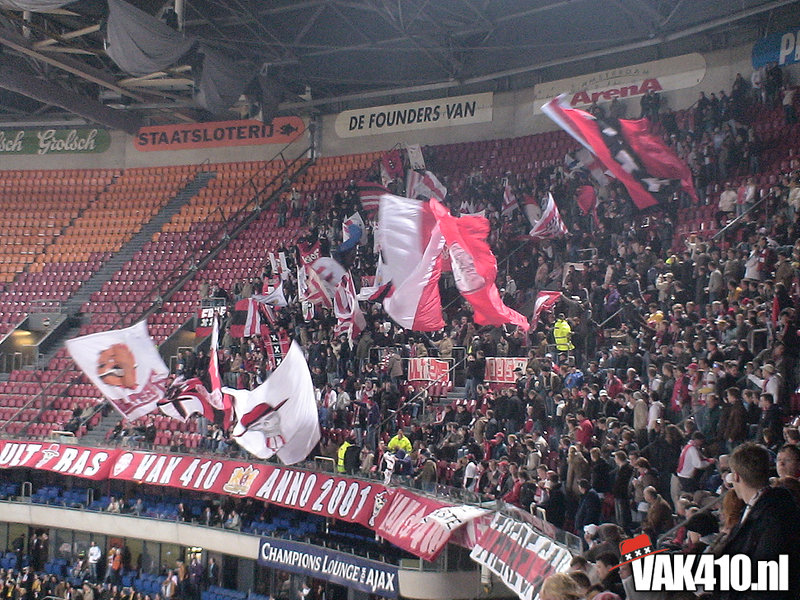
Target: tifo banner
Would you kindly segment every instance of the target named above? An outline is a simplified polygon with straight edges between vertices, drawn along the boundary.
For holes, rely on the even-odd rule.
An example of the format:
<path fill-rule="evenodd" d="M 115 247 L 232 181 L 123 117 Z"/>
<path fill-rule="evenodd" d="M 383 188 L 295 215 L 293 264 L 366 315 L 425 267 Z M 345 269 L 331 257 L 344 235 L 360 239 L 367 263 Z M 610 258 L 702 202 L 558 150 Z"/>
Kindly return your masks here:
<path fill-rule="evenodd" d="M 572 556 L 568 550 L 556 544 L 551 540 L 537 533 L 528 525 L 498 513 L 489 529 L 485 532 L 471 552 L 471 558 L 491 571 L 524 600 L 533 600 L 545 578 L 555 573 L 566 571 L 569 567 Z"/>
<path fill-rule="evenodd" d="M 336 134 L 342 138 L 354 137 L 460 125 L 465 125 L 492 121 L 493 92 L 399 104 L 344 111 L 337 116 L 335 123 Z"/>
<path fill-rule="evenodd" d="M 392 492 L 391 500 L 386 508 L 377 513 L 374 528 L 377 534 L 399 547 L 430 561 L 434 561 L 450 539 L 452 530 L 435 518 L 428 518 L 435 512 L 448 505 L 429 498 L 420 496 L 402 488 L 396 488 Z"/>
<path fill-rule="evenodd" d="M 408 381 L 433 381 L 441 383 L 450 383 L 448 362 L 443 360 L 428 357 L 410 358 Z"/>
<path fill-rule="evenodd" d="M 653 61 L 565 79 L 538 84 L 534 86 L 534 113 L 541 113 L 541 107 L 549 100 L 562 94 L 567 94 L 567 101 L 573 107 L 587 107 L 594 102 L 602 103 L 611 101 L 615 98 L 638 98 L 651 90 L 656 92 L 680 90 L 697 86 L 703 79 L 706 72 L 706 60 L 698 52 L 677 57 Z"/>
<path fill-rule="evenodd" d="M 273 144 L 286 144 L 298 139 L 305 129 L 305 125 L 301 117 L 276 117 L 269 123 L 253 120 L 230 121 L 142 127 L 134 139 L 134 146 L 141 151 L 154 151 Z"/>
<path fill-rule="evenodd" d="M 486 362 L 486 368 L 485 381 L 491 383 L 515 384 L 517 376 L 513 371 L 518 368 L 524 372 L 527 365 L 527 359 L 523 357 L 487 357 Z"/>
<path fill-rule="evenodd" d="M 754 44 L 752 51 L 752 63 L 754 70 L 773 62 L 780 66 L 784 66 L 800 62 L 800 29 L 796 29 L 771 34 L 760 39 Z"/>
<path fill-rule="evenodd" d="M 104 480 L 108 478 L 112 467 L 119 454 L 119 450 L 109 449 L 89 448 L 64 444 L 47 442 L 17 442 L 5 440 L 0 442 L 0 469 L 4 468 L 21 467 L 35 469 L 96 480 Z"/>
<path fill-rule="evenodd" d="M 316 579 L 321 579 L 384 598 L 397 598 L 399 594 L 398 573 L 397 567 L 381 562 L 374 561 L 304 543 L 268 538 L 261 538 L 259 546 L 258 564 L 310 577 Z"/>
<path fill-rule="evenodd" d="M 71 154 L 88 153 L 103 153 L 110 147 L 110 135 L 107 130 L 95 128 L 79 128 L 73 129 L 10 130 L 6 129 L 0 130 L 0 154 L 27 155 Z"/>

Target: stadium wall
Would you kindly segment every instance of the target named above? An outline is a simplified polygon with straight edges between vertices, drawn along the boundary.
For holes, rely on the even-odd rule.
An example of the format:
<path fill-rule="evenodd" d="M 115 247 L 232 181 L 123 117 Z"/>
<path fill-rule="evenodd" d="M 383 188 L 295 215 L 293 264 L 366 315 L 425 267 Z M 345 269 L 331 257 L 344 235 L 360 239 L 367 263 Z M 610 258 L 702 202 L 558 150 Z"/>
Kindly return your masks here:
<path fill-rule="evenodd" d="M 322 157 L 385 150 L 399 143 L 429 145 L 444 144 L 525 136 L 555 129 L 554 124 L 544 116 L 534 112 L 534 87 L 518 91 L 493 94 L 491 121 L 461 125 L 350 137 L 340 137 L 336 132 L 337 113 L 322 117 L 319 150 Z M 206 160 L 214 163 L 273 159 L 284 148 L 275 144 L 182 150 L 143 152 L 135 149 L 133 136 L 120 132 L 112 132 L 110 149 L 100 154 L 54 154 L 42 156 L 34 155 L 3 155 L 0 159 L 0 169 L 15 169 L 126 168 L 189 164 L 198 164 Z M 697 99 L 700 91 L 719 93 L 720 89 L 729 92 L 736 73 L 741 73 L 748 81 L 752 71 L 751 59 L 752 43 L 723 50 L 702 54 L 706 64 L 705 74 L 699 84 L 683 89 L 661 93 L 667 105 L 675 110 L 689 108 Z M 295 157 L 309 145 L 309 133 L 307 131 L 284 151 L 286 156 Z M 622 101 L 627 105 L 628 118 L 638 117 L 640 111 L 639 96 Z M 793 84 L 800 83 L 800 63 L 795 63 L 784 70 Z"/>

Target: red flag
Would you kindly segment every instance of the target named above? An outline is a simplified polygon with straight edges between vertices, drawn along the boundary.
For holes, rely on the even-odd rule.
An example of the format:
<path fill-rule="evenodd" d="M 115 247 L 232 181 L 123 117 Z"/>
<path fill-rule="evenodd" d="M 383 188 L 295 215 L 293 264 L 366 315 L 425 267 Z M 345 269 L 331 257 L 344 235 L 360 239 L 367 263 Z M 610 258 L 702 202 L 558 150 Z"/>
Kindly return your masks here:
<path fill-rule="evenodd" d="M 456 218 L 438 201 L 431 199 L 429 203 L 430 208 L 437 220 L 446 244 L 456 284 L 461 293 L 473 307 L 475 322 L 480 325 L 501 325 L 507 323 L 516 325 L 527 331 L 529 327 L 527 319 L 521 314 L 504 305 L 495 283 L 497 272 L 496 260 L 486 240 L 489 232 L 489 224 L 487 218 L 469 215 Z"/>
<path fill-rule="evenodd" d="M 540 291 L 537 295 L 535 302 L 534 312 L 532 318 L 532 326 L 536 328 L 541 312 L 552 309 L 560 299 L 563 294 L 559 291 Z"/>
<path fill-rule="evenodd" d="M 600 120 L 588 113 L 563 104 L 560 98 L 549 102 L 542 107 L 542 111 L 596 156 L 611 173 L 624 184 L 631 198 L 638 208 L 644 209 L 670 199 L 678 187 L 682 187 L 696 199 L 688 168 L 680 169 L 680 160 L 669 148 L 646 131 L 647 121 L 638 122 L 610 119 Z"/>
<path fill-rule="evenodd" d="M 695 203 L 699 202 L 693 183 L 693 177 L 689 166 L 676 155 L 674 151 L 659 138 L 648 131 L 649 122 L 645 119 L 619 121 L 624 136 L 630 146 L 643 163 L 645 168 L 651 175 L 662 179 L 679 181 L 684 191 L 689 194 Z"/>
<path fill-rule="evenodd" d="M 401 153 L 399 149 L 395 149 L 383 153 L 382 158 L 382 164 L 387 174 L 392 180 L 402 178 L 404 171 Z"/>
<path fill-rule="evenodd" d="M 539 220 L 533 225 L 529 235 L 536 239 L 551 239 L 564 236 L 568 231 L 560 215 L 554 200 L 552 194 L 548 193 L 548 197 L 546 205 Z"/>
<path fill-rule="evenodd" d="M 577 189 L 577 202 L 584 216 L 588 215 L 594 209 L 596 202 L 596 193 L 593 186 L 585 185 Z"/>

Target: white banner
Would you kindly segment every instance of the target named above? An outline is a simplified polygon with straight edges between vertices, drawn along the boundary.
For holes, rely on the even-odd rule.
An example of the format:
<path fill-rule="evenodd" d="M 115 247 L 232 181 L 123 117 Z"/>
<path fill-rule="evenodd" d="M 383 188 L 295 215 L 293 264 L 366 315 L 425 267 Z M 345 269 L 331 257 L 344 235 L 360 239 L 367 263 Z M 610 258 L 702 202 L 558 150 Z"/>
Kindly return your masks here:
<path fill-rule="evenodd" d="M 346 138 L 442 127 L 480 123 L 492 121 L 493 92 L 483 93 L 463 96 L 345 111 L 338 115 L 335 122 L 335 132 L 341 138 Z"/>
<path fill-rule="evenodd" d="M 422 150 L 419 144 L 415 144 L 413 145 L 408 145 L 406 149 L 407 150 L 410 167 L 414 170 L 426 170 L 425 162 Z"/>
<path fill-rule="evenodd" d="M 534 86 L 534 109 L 536 114 L 541 114 L 541 107 L 548 101 L 562 94 L 567 94 L 567 101 L 573 108 L 581 108 L 589 106 L 595 101 L 599 103 L 609 102 L 616 98 L 622 99 L 641 96 L 652 90 L 656 92 L 680 90 L 697 86 L 703 79 L 706 72 L 706 60 L 698 52 L 677 57 L 653 61 L 565 79 L 538 84 Z"/>

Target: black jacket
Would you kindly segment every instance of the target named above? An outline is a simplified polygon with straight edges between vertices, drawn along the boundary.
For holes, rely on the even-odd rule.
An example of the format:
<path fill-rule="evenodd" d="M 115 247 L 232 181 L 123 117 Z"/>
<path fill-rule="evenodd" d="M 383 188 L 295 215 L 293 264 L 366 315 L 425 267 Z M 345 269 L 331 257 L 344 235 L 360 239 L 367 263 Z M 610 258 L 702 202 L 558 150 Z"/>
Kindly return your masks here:
<path fill-rule="evenodd" d="M 585 525 L 592 524 L 600 524 L 602 519 L 602 503 L 598 494 L 594 489 L 589 489 L 581 498 L 575 517 L 575 528 L 579 536 L 583 536 L 583 529 Z"/>
<path fill-rule="evenodd" d="M 795 503 L 791 494 L 786 488 L 769 488 L 765 489 L 752 507 L 745 520 L 734 527 L 719 553 L 726 554 L 745 554 L 750 557 L 753 565 L 759 560 L 778 560 L 779 555 L 789 555 L 790 573 L 789 586 L 790 592 L 758 593 L 758 600 L 781 600 L 795 597 L 800 583 L 800 564 L 800 511 Z M 747 592 L 731 592 L 712 596 L 716 598 L 756 598 Z"/>
<path fill-rule="evenodd" d="M 548 500 L 539 506 L 545 510 L 547 521 L 560 529 L 563 529 L 566 515 L 566 497 L 560 482 L 550 489 L 550 494 Z"/>

